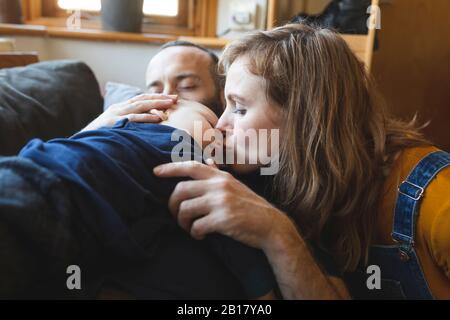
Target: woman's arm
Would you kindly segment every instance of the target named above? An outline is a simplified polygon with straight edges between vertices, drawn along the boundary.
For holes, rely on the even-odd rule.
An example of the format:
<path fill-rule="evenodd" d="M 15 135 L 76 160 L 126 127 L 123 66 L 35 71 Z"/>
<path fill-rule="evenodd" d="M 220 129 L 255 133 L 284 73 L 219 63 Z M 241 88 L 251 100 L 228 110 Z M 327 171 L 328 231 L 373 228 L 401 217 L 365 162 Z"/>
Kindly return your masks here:
<path fill-rule="evenodd" d="M 288 217 L 229 174 L 212 167 L 194 162 L 172 163 L 155 168 L 155 174 L 160 177 L 191 177 L 195 181 L 185 181 L 178 184 L 169 201 L 169 208 L 181 227 L 191 234 L 195 239 L 202 239 L 208 234 L 216 232 L 230 237 L 247 245 L 261 249 L 265 252 L 276 276 L 279 287 L 285 299 L 347 299 L 349 295 L 342 280 L 330 277 L 322 271 L 298 232 L 295 226 Z"/>

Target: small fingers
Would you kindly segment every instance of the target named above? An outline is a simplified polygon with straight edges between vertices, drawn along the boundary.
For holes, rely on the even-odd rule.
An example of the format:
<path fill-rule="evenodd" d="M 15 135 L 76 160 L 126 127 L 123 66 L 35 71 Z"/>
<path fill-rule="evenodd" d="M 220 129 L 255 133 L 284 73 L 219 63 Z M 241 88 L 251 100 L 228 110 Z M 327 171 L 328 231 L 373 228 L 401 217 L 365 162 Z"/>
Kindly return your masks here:
<path fill-rule="evenodd" d="M 150 109 L 150 113 L 159 117 L 162 121 L 166 121 L 168 120 L 168 116 L 167 115 L 164 111 L 156 109 L 152 109 L 151 111 Z"/>

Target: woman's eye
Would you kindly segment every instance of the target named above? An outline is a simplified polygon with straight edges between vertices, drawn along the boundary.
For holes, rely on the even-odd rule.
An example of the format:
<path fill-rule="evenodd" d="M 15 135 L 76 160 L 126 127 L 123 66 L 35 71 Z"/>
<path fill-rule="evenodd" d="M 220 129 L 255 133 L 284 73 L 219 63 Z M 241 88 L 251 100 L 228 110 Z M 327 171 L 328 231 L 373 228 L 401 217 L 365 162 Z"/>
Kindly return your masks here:
<path fill-rule="evenodd" d="M 238 108 L 233 111 L 234 114 L 245 115 L 247 111 L 246 109 Z"/>

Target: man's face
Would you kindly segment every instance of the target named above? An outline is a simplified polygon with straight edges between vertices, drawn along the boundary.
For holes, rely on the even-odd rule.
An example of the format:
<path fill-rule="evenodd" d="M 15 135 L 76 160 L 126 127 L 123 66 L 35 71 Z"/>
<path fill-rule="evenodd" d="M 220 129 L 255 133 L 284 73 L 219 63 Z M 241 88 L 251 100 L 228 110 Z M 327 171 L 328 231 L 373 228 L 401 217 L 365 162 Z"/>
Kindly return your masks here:
<path fill-rule="evenodd" d="M 150 62 L 147 69 L 146 79 L 146 83 L 149 93 L 159 93 L 171 95 L 177 95 L 182 99 L 199 102 L 209 107 L 216 113 L 221 113 L 221 104 L 220 91 L 216 89 L 215 82 L 211 73 L 211 69 L 212 59 L 209 54 L 195 47 L 177 46 L 167 48 L 158 53 Z"/>

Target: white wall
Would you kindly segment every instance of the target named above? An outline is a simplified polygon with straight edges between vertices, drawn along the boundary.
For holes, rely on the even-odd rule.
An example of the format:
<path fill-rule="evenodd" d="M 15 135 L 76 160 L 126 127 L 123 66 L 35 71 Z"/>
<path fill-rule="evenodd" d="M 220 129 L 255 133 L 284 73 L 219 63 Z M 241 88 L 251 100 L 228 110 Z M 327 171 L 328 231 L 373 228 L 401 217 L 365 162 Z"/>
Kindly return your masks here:
<path fill-rule="evenodd" d="M 124 42 L 90 41 L 71 39 L 34 37 L 28 36 L 18 36 L 14 37 L 16 44 L 16 50 L 31 51 L 38 51 L 40 60 L 41 61 L 60 59 L 78 59 L 87 63 L 94 71 L 99 81 L 102 89 L 107 81 L 121 82 L 145 88 L 145 73 L 146 67 L 149 61 L 158 51 L 159 45 L 155 44 L 131 43 Z M 266 23 L 267 0 L 219 0 L 218 17 L 218 34 L 228 27 L 228 18 L 232 1 L 247 3 L 251 1 L 258 4 L 257 25 L 258 28 L 264 28 Z"/>
<path fill-rule="evenodd" d="M 145 86 L 145 73 L 146 67 L 151 57 L 157 53 L 159 46 L 154 44 L 144 44 L 109 42 L 98 42 L 67 39 L 32 37 L 15 37 L 16 46 L 16 50 L 33 51 L 38 51 L 40 61 L 60 59 L 78 59 L 83 61 L 91 67 L 96 75 L 102 88 L 107 81 L 113 81 L 126 83 L 144 88 Z"/>
<path fill-rule="evenodd" d="M 83 61 L 89 65 L 95 73 L 102 89 L 108 81 L 125 83 L 143 88 L 145 88 L 145 74 L 147 65 L 153 56 L 158 52 L 160 45 L 156 44 L 134 43 L 122 42 L 90 41 L 71 39 L 50 38 L 23 36 L 13 37 L 15 44 L 16 51 L 38 51 L 40 61 L 63 59 L 77 59 Z M 220 50 L 215 52 L 220 55 Z"/>

